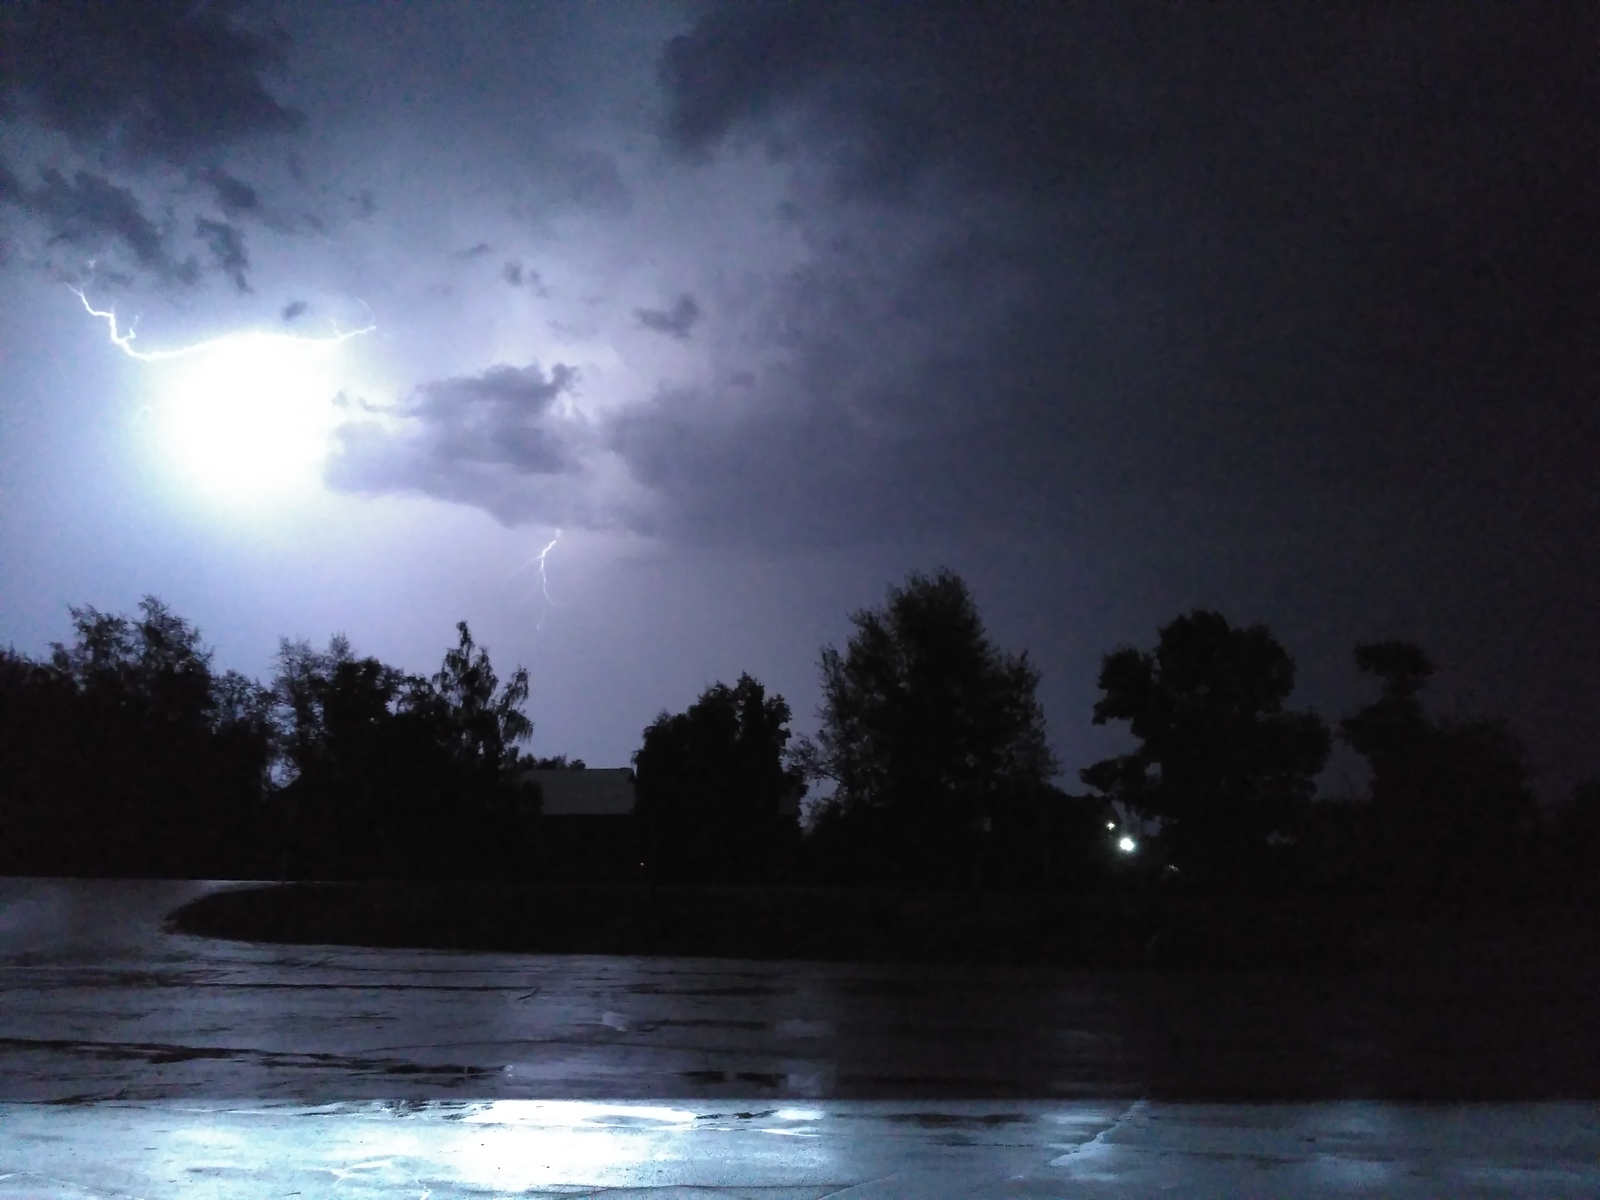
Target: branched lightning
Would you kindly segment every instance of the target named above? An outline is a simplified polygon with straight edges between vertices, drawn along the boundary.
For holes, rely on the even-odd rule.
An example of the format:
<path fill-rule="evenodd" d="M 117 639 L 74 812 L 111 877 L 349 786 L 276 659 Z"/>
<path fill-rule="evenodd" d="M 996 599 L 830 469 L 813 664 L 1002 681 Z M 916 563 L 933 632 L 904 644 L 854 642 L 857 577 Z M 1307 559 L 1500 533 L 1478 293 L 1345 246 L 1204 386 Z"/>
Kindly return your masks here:
<path fill-rule="evenodd" d="M 110 341 L 130 357 L 143 362 L 153 362 L 180 358 L 203 350 L 219 341 L 224 341 L 229 335 L 170 350 L 140 351 L 133 346 L 136 335 L 137 317 L 125 333 L 120 330 L 118 319 L 114 310 L 99 310 L 93 306 L 82 289 L 68 284 L 70 291 L 78 298 L 89 315 L 104 321 L 107 325 Z M 333 345 L 376 331 L 375 323 L 349 331 L 337 331 L 329 337 L 310 337 L 288 334 L 279 335 L 301 341 Z"/>
<path fill-rule="evenodd" d="M 375 331 L 375 324 L 321 336 L 247 327 L 174 348 L 144 349 L 137 345 L 137 319 L 124 328 L 115 310 L 95 307 L 81 286 L 66 283 L 87 314 L 105 324 L 111 344 L 158 376 L 150 381 L 159 397 L 134 415 L 160 411 L 160 436 L 173 463 L 211 488 L 239 496 L 257 496 L 294 481 L 310 481 L 312 468 L 326 457 L 337 415 L 336 382 L 350 365 L 333 363 L 345 341 Z"/>
<path fill-rule="evenodd" d="M 135 349 L 132 344 L 136 336 L 137 318 L 130 326 L 126 333 L 119 332 L 118 320 L 114 310 L 97 310 L 88 300 L 83 290 L 69 285 L 69 290 L 78 297 L 84 308 L 91 316 L 104 320 L 108 328 L 110 341 L 130 357 L 142 361 L 157 361 L 180 357 L 195 352 L 204 343 L 175 350 L 146 352 Z"/>
<path fill-rule="evenodd" d="M 553 606 L 548 589 L 548 579 L 546 571 L 547 556 L 561 539 L 562 530 L 557 529 L 551 540 L 537 553 L 512 572 L 513 576 L 532 566 L 537 566 L 543 603 L 536 628 L 541 631 L 549 609 Z"/>

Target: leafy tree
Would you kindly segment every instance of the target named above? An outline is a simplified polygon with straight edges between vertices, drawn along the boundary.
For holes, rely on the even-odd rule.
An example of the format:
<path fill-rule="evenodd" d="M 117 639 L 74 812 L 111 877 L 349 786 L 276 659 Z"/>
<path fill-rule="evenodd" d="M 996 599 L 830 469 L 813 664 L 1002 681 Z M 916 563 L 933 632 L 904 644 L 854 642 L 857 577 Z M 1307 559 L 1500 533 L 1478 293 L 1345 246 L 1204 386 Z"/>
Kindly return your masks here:
<path fill-rule="evenodd" d="M 415 709 L 428 708 L 428 714 L 444 732 L 445 744 L 455 759 L 494 777 L 518 764 L 517 743 L 532 735 L 532 723 L 521 710 L 530 690 L 527 669 L 519 667 L 503 685 L 493 671 L 487 650 L 475 646 L 466 621 L 457 623 L 458 646 L 446 653 L 441 670 L 432 677 L 432 689 L 413 688 L 410 705 Z"/>
<path fill-rule="evenodd" d="M 809 775 L 833 781 L 834 796 L 818 815 L 811 838 L 819 856 L 833 859 L 845 875 L 886 877 L 904 883 L 947 885 L 973 883 L 981 870 L 986 842 L 998 831 L 1027 826 L 1056 768 L 1036 693 L 1039 677 L 1025 654 L 1007 655 L 990 642 L 967 585 L 955 573 L 943 569 L 930 578 L 917 573 L 889 591 L 885 606 L 852 614 L 855 631 L 843 653 L 826 645 L 820 661 L 824 698 L 818 739 L 801 745 L 798 758 Z"/>
<path fill-rule="evenodd" d="M 265 692 L 235 671 L 217 676 L 197 630 L 154 597 L 146 596 L 134 617 L 106 614 L 91 607 L 71 609 L 75 640 L 56 644 L 44 664 L 9 651 L 0 675 L 0 778 L 0 861 L 6 870 L 115 875 L 219 876 L 260 874 L 259 831 L 273 745 Z"/>
<path fill-rule="evenodd" d="M 1600 894 L 1600 779 L 1581 782 L 1550 816 L 1550 841 L 1556 878 L 1571 899 L 1592 903 Z"/>
<path fill-rule="evenodd" d="M 1105 656 L 1098 680 L 1102 696 L 1094 705 L 1094 724 L 1125 719 L 1141 744 L 1136 751 L 1099 761 L 1079 773 L 1085 783 L 1144 817 L 1161 821 L 1159 842 L 1179 870 L 1213 880 L 1234 877 L 1259 863 L 1272 835 L 1291 834 L 1314 792 L 1314 779 L 1326 762 L 1331 742 L 1323 722 L 1312 713 L 1283 711 L 1295 679 L 1294 662 L 1264 625 L 1236 628 L 1216 612 L 1196 610 L 1163 626 L 1154 652 L 1124 647 Z"/>
<path fill-rule="evenodd" d="M 527 673 L 520 668 L 503 687 L 464 622 L 458 625 L 459 641 L 432 678 L 409 675 L 374 658 L 356 658 L 345 638 L 335 637 L 323 653 L 303 642 L 281 642 L 275 690 L 280 712 L 286 783 L 284 798 L 284 874 L 317 877 L 434 877 L 514 871 L 523 838 L 521 793 L 512 776 L 518 760 L 515 744 L 532 730 L 520 709 L 528 690 Z"/>
<path fill-rule="evenodd" d="M 784 764 L 791 712 L 782 695 L 767 696 L 763 684 L 743 673 L 735 686 L 714 683 L 682 714 L 661 713 L 644 731 L 642 747 L 634 756 L 638 813 L 646 828 L 648 862 L 653 879 L 675 882 L 757 882 L 773 877 L 798 833 L 796 821 L 780 814 L 785 794 L 804 787 L 800 774 Z"/>
<path fill-rule="evenodd" d="M 542 757 L 527 757 L 522 762 L 522 766 L 527 769 L 536 770 L 586 770 L 586 764 L 584 760 L 577 758 L 570 759 L 565 755 Z"/>
<path fill-rule="evenodd" d="M 288 877 L 334 878 L 395 873 L 383 868 L 394 855 L 379 843 L 395 828 L 394 811 L 424 782 L 421 776 L 398 777 L 418 747 L 412 731 L 402 728 L 400 702 L 409 680 L 403 673 L 371 657 L 356 659 L 346 638 L 335 636 L 321 653 L 304 641 L 281 641 L 274 687 L 282 728 L 285 787 L 281 798 L 284 817 L 282 873 Z"/>
<path fill-rule="evenodd" d="M 1353 655 L 1359 671 L 1377 678 L 1382 685 L 1379 699 L 1339 723 L 1342 738 L 1373 766 L 1375 794 L 1400 784 L 1407 759 L 1416 752 L 1431 726 L 1418 695 L 1434 672 L 1434 665 L 1419 647 L 1399 640 L 1357 645 Z"/>
<path fill-rule="evenodd" d="M 1434 669 L 1426 654 L 1410 643 L 1392 641 L 1358 646 L 1354 654 L 1358 668 L 1382 681 L 1380 698 L 1339 723 L 1343 739 L 1367 760 L 1371 773 L 1371 791 L 1396 879 L 1420 890 L 1459 891 L 1507 880 L 1531 840 L 1537 817 L 1536 802 L 1528 785 L 1527 753 L 1502 721 L 1437 722 L 1427 715 L 1418 696 Z"/>
<path fill-rule="evenodd" d="M 40 663 L 10 650 L 0 654 L 0 871 L 75 874 L 258 878 L 280 872 L 329 877 L 502 873 L 516 864 L 524 821 L 538 798 L 513 781 L 516 747 L 531 728 L 520 708 L 529 690 L 524 670 L 502 683 L 463 622 L 439 672 L 430 678 L 408 675 L 371 658 L 357 658 L 341 637 L 320 653 L 303 642 L 283 642 L 272 690 L 236 672 L 217 673 L 196 629 L 152 596 L 130 617 L 72 608 L 74 638 Z"/>

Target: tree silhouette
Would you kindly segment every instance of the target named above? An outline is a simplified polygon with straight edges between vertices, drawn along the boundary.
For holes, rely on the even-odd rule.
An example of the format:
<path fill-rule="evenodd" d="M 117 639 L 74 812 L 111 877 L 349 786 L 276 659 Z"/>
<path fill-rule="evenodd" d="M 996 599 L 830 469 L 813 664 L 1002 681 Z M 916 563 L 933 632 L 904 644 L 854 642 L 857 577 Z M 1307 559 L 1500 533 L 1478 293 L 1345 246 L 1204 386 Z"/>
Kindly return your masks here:
<path fill-rule="evenodd" d="M 565 754 L 545 757 L 527 757 L 521 761 L 521 766 L 526 769 L 537 770 L 584 770 L 587 766 L 584 760 L 577 758 L 569 759 Z"/>
<path fill-rule="evenodd" d="M 1417 695 L 1434 671 L 1422 650 L 1408 643 L 1391 641 L 1357 646 L 1354 656 L 1358 668 L 1382 681 L 1380 698 L 1339 723 L 1343 739 L 1369 762 L 1372 791 L 1395 879 L 1419 891 L 1440 891 L 1450 894 L 1507 882 L 1520 865 L 1536 824 L 1536 803 L 1528 784 L 1527 752 L 1502 721 L 1436 722 L 1427 715 Z"/>
<path fill-rule="evenodd" d="M 1552 864 L 1555 868 L 1557 881 L 1573 901 L 1592 904 L 1600 895 L 1600 780 L 1590 780 L 1579 784 L 1551 815 L 1549 827 Z"/>
<path fill-rule="evenodd" d="M 198 631 L 154 597 L 146 596 L 136 617 L 107 614 L 90 607 L 70 609 L 75 637 L 71 644 L 56 643 L 46 664 L 7 652 L 0 678 L 0 865 L 10 871 L 100 875 L 226 876 L 260 874 L 259 837 L 273 744 L 266 693 L 235 671 L 216 676 Z"/>
<path fill-rule="evenodd" d="M 1314 792 L 1314 780 L 1326 761 L 1331 744 L 1325 725 L 1315 714 L 1283 711 L 1283 702 L 1293 690 L 1295 671 L 1292 659 L 1263 624 L 1237 629 L 1215 612 L 1196 610 L 1162 627 L 1154 653 L 1123 647 L 1106 656 L 1098 679 L 1102 697 L 1094 704 L 1094 724 L 1125 719 L 1141 745 L 1136 751 L 1097 762 L 1080 773 L 1084 782 L 1143 816 L 1160 820 L 1159 845 L 1182 872 L 1213 881 L 1248 877 L 1274 834 L 1290 834 Z"/>
<path fill-rule="evenodd" d="M 518 759 L 515 744 L 532 731 L 519 707 L 527 695 L 527 673 L 520 668 L 503 687 L 464 622 L 458 625 L 459 642 L 432 678 L 409 675 L 372 657 L 357 658 L 344 637 L 333 637 L 326 652 L 317 652 L 303 641 L 281 643 L 274 689 L 281 715 L 286 783 L 282 797 L 284 858 L 279 870 L 295 877 L 411 878 L 514 873 L 523 853 L 525 799 L 512 775 Z"/>
<path fill-rule="evenodd" d="M 1374 771 L 1374 794 L 1400 784 L 1407 759 L 1418 751 L 1430 726 L 1418 695 L 1434 672 L 1433 664 L 1419 647 L 1399 640 L 1359 645 L 1353 653 L 1357 669 L 1381 681 L 1380 699 L 1339 722 L 1342 738 L 1369 762 Z"/>
<path fill-rule="evenodd" d="M 819 857 L 833 860 L 835 874 L 937 886 L 969 885 L 979 880 L 988 844 L 1001 832 L 1029 826 L 1057 765 L 1046 741 L 1043 713 L 1035 692 L 1040 678 L 1025 656 L 1004 654 L 990 642 L 967 585 L 955 573 L 943 569 L 930 578 L 917 573 L 889 591 L 884 607 L 857 611 L 851 618 L 856 630 L 843 653 L 825 645 L 820 662 L 823 688 L 822 727 L 815 742 L 802 742 L 798 756 L 810 776 L 832 780 L 836 792 L 817 816 L 811 838 Z"/>
<path fill-rule="evenodd" d="M 635 753 L 637 812 L 645 828 L 647 866 L 653 879 L 670 882 L 748 883 L 770 879 L 780 869 L 798 831 L 797 822 L 779 812 L 786 792 L 803 786 L 799 773 L 784 766 L 791 709 L 780 695 L 767 697 L 762 683 L 743 673 L 734 687 L 719 682 L 706 689 L 687 711 L 675 715 L 662 712 L 644 732 L 642 749 Z"/>
<path fill-rule="evenodd" d="M 411 704 L 414 709 L 427 708 L 427 715 L 443 730 L 453 757 L 494 777 L 517 764 L 516 744 L 531 735 L 532 723 L 520 710 L 530 692 L 527 669 L 519 667 L 502 686 L 492 668 L 487 650 L 475 646 L 466 621 L 457 623 L 458 646 L 445 654 L 441 670 L 432 677 L 432 689 L 412 688 Z"/>

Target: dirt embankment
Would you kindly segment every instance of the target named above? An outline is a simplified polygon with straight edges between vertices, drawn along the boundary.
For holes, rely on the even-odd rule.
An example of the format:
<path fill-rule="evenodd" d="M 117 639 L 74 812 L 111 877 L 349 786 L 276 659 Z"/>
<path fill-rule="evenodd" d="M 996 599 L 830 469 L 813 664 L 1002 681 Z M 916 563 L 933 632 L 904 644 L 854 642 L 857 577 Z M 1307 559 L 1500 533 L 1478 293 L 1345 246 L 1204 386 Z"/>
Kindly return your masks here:
<path fill-rule="evenodd" d="M 1281 969 L 1342 972 L 1464 959 L 1498 962 L 1506 971 L 1548 958 L 1600 961 L 1600 923 L 1557 910 L 1446 912 L 1423 919 L 1405 902 L 1378 896 L 1183 896 L 1179 895 L 856 891 L 844 889 L 524 886 L 502 884 L 369 882 L 271 885 L 212 893 L 176 910 L 168 920 L 177 931 L 242 940 L 534 953 L 592 953 L 837 961 L 1055 965 L 1080 968 Z"/>

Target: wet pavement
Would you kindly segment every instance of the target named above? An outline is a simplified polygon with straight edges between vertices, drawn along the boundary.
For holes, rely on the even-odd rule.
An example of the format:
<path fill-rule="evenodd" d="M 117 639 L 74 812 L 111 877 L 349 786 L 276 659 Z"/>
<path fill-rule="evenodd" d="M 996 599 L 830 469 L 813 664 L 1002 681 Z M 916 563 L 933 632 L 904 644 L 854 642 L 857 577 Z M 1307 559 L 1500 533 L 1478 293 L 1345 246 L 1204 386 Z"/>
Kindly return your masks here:
<path fill-rule="evenodd" d="M 565 955 L 534 956 L 250 944 L 163 932 L 162 915 L 213 885 L 178 883 L 0 880 L 0 1100 L 223 1098 L 306 1100 L 483 1098 L 1016 1096 L 1083 1095 L 1136 1098 L 1141 1089 L 1124 1064 L 1117 989 L 1064 982 L 1060 972 Z"/>
<path fill-rule="evenodd" d="M 1578 1105 L 1444 1108 L 1383 1105 L 1205 1106 L 1136 1101 L 1126 1104 L 828 1102 L 750 1110 L 715 1104 L 494 1101 L 463 1104 L 201 1105 L 0 1106 L 0 1198 L 31 1196 L 417 1197 L 562 1196 L 883 1200 L 1003 1197 L 1576 1197 L 1600 1194 L 1600 1125 L 1592 1108 Z"/>
<path fill-rule="evenodd" d="M 1370 986 L 1266 975 L 1177 980 L 1011 968 L 939 968 L 584 956 L 523 956 L 250 944 L 166 933 L 162 916 L 218 884 L 0 879 L 0 1197 L 27 1195 L 533 1194 L 838 1196 L 1117 1195 L 1600 1195 L 1600 1114 L 1585 1057 L 1538 1029 L 1484 1039 L 1457 1020 L 1410 1056 L 1395 1054 L 1395 1029 Z M 1516 1077 L 1515 1054 L 1549 1057 L 1536 1095 L 1486 1098 L 1565 1101 L 1422 1106 L 1391 1101 L 1414 1076 L 1434 1084 Z M 1262 1103 L 1196 1104 L 1210 1093 Z"/>

